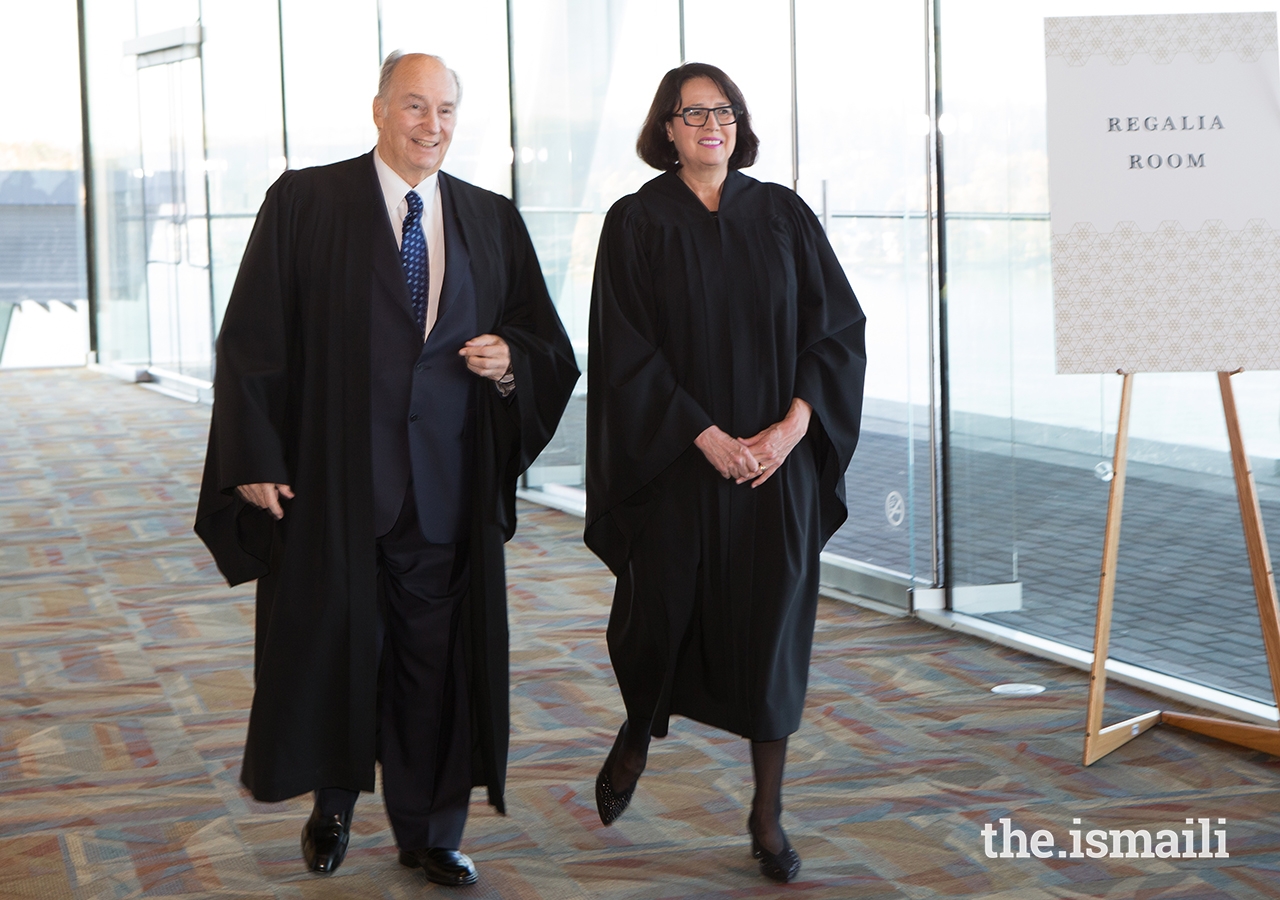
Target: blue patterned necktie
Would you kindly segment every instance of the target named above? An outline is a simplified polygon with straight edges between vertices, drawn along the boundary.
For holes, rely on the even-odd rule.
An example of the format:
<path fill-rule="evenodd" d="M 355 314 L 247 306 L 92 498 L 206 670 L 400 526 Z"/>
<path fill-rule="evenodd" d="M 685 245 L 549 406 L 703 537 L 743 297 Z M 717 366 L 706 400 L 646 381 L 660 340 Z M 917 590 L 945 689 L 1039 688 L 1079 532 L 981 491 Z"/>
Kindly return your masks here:
<path fill-rule="evenodd" d="M 426 243 L 421 223 L 423 208 L 423 201 L 416 191 L 410 191 L 406 196 L 408 212 L 403 221 L 401 256 L 414 312 L 420 333 L 425 334 L 429 287 L 429 264 Z"/>

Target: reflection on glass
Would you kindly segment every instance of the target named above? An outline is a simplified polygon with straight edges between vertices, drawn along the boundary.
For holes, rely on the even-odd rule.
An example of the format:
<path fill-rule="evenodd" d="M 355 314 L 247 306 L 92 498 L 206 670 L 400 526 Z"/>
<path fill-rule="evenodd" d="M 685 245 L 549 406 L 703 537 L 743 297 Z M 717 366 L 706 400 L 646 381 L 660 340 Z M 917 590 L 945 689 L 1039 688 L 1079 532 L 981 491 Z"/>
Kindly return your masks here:
<path fill-rule="evenodd" d="M 330 163 L 368 152 L 377 140 L 371 110 L 380 66 L 377 0 L 280 0 L 283 25 L 283 52 L 289 163 L 290 169 Z"/>
<path fill-rule="evenodd" d="M 726 72 L 742 90 L 751 112 L 753 129 L 761 140 L 757 163 L 747 172 L 755 179 L 792 186 L 790 4 L 784 0 L 739 0 L 730 6 L 718 0 L 686 0 L 683 4 L 686 60 L 716 65 Z M 838 54 L 842 61 L 847 59 L 848 51 Z M 839 5 L 835 3 L 817 3 L 822 7 Z M 824 11 L 815 10 L 814 14 L 821 17 Z"/>
<path fill-rule="evenodd" d="M 140 36 L 160 33 L 196 23 L 200 20 L 200 0 L 136 0 L 134 14 L 129 20 L 136 28 L 136 34 Z"/>
<path fill-rule="evenodd" d="M 923 218 L 831 217 L 828 235 L 868 316 L 868 374 L 861 437 L 845 480 L 849 517 L 827 546 L 829 552 L 927 581 L 932 581 L 927 375 L 913 372 L 916 359 L 922 368 L 927 365 L 926 227 Z"/>
<path fill-rule="evenodd" d="M 203 0 L 202 8 L 205 37 L 203 48 L 205 131 L 209 199 L 214 333 L 220 325 L 251 225 L 268 187 L 283 170 L 285 164 L 277 5 L 256 0 Z"/>
<path fill-rule="evenodd" d="M 797 4 L 797 85 L 799 128 L 799 191 L 820 218 L 867 315 L 868 366 L 862 436 L 847 476 L 848 519 L 826 548 L 842 556 L 931 582 L 933 578 L 929 447 L 928 224 L 925 214 L 928 157 L 921 123 L 925 101 L 925 24 L 922 6 L 861 2 Z"/>
<path fill-rule="evenodd" d="M 97 291 L 98 361 L 146 367 L 150 358 L 146 276 L 146 237 L 143 212 L 143 171 L 139 138 L 137 70 L 133 60 L 122 55 L 123 44 L 136 37 L 134 0 L 107 0 L 85 5 L 90 136 L 93 149 L 95 268 Z"/>
<path fill-rule="evenodd" d="M 636 0 L 537 0 L 513 5 L 513 53 L 516 96 L 516 172 L 518 202 L 533 239 L 549 289 L 585 371 L 588 312 L 596 246 L 603 217 L 611 204 L 657 174 L 637 158 L 634 147 L 637 135 L 662 74 L 679 62 L 678 4 L 672 0 L 658 4 Z M 526 477 L 528 487 L 582 484 L 585 417 L 584 378 L 553 441 Z"/>
<path fill-rule="evenodd" d="M 88 60 L 91 143 L 94 148 L 95 200 L 94 236 L 97 249 L 99 361 L 166 371 L 207 381 L 211 376 L 213 328 L 209 275 L 210 270 L 202 70 L 198 29 L 181 38 L 183 51 L 161 61 L 131 42 L 199 25 L 200 7 L 195 1 L 115 0 L 86 6 L 86 53 Z"/>
<path fill-rule="evenodd" d="M 506 0 L 471 0 L 465 4 L 440 0 L 380 0 L 383 51 L 427 52 L 440 56 L 458 73 L 463 89 L 457 128 L 443 169 L 480 187 L 511 196 L 511 152 Z"/>
<path fill-rule="evenodd" d="M 39 4 L 7 4 L 0 8 L 0 92 L 0 366 L 82 365 L 88 348 L 88 322 L 80 150 L 79 91 L 76 31 L 76 4 L 70 0 L 52 0 Z"/>
<path fill-rule="evenodd" d="M 144 205 L 147 241 L 146 255 L 151 356 L 151 367 L 211 381 L 212 338 L 205 183 L 200 59 L 194 58 L 138 70 Z"/>

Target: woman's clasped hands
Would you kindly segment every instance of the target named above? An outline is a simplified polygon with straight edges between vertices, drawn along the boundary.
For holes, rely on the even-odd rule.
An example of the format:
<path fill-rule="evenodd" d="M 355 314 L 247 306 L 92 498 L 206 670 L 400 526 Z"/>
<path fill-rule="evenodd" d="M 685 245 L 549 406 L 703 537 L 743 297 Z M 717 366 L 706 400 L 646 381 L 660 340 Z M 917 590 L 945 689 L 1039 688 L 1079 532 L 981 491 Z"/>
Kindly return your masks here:
<path fill-rule="evenodd" d="M 694 442 L 714 468 L 726 479 L 733 478 L 738 485 L 750 480 L 752 488 L 758 487 L 772 476 L 807 432 L 812 408 L 805 400 L 793 399 L 790 409 L 784 419 L 769 426 L 750 438 L 737 439 L 730 436 L 717 426 L 711 425 Z"/>

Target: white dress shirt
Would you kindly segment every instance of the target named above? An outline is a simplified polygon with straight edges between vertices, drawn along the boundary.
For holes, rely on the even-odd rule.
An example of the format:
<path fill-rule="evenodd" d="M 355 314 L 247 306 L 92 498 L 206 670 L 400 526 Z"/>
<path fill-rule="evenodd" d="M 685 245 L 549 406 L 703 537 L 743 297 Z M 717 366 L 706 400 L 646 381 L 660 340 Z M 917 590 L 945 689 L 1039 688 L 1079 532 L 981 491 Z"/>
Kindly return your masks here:
<path fill-rule="evenodd" d="M 401 245 L 403 237 L 403 223 L 408 211 L 406 196 L 411 190 L 417 192 L 423 201 L 422 225 L 428 256 L 429 275 L 428 302 L 423 339 L 425 343 L 437 319 L 445 268 L 445 250 L 442 203 L 438 182 L 438 172 L 431 175 L 415 186 L 409 185 L 384 161 L 375 149 L 374 161 L 397 246 Z"/>

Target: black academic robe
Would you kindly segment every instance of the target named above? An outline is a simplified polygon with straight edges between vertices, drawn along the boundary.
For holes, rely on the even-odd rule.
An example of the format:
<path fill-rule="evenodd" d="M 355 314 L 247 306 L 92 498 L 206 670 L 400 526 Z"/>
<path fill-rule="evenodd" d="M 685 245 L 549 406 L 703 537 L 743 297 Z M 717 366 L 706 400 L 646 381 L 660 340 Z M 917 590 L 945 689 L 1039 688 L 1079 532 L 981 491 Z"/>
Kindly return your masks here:
<path fill-rule="evenodd" d="M 375 240 L 389 240 L 386 206 L 368 155 L 333 165 L 287 172 L 269 189 L 247 246 L 218 339 L 215 402 L 195 528 L 231 585 L 258 578 L 254 697 L 241 777 L 257 799 L 276 802 L 326 785 L 373 790 L 375 781 L 378 615 L 372 493 L 370 308 Z M 487 786 L 490 802 L 502 812 L 508 739 L 508 643 L 503 544 L 515 532 L 515 481 L 551 438 L 578 376 L 572 349 L 549 297 L 525 226 L 510 200 L 441 174 L 449 186 L 476 287 L 478 332 L 499 334 L 510 346 L 517 390 L 511 402 L 494 390 L 477 390 L 470 585 L 465 622 L 476 754 L 472 767 L 475 784 Z M 280 522 L 237 498 L 235 485 L 264 482 L 289 483 L 296 494 Z"/>
<path fill-rule="evenodd" d="M 619 578 L 608 633 L 610 654 L 630 716 L 654 715 L 653 734 L 666 734 L 668 714 L 679 713 L 760 741 L 782 737 L 797 729 L 803 707 L 816 608 L 820 549 L 846 518 L 843 478 L 858 439 L 865 365 L 864 315 L 813 212 L 791 190 L 732 171 L 724 184 L 718 214 L 713 216 L 674 172 L 659 176 L 612 206 L 600 237 L 591 307 L 586 471 L 587 505 L 586 542 Z M 734 437 L 747 438 L 784 417 L 795 396 L 813 405 L 810 430 L 776 473 L 758 489 L 721 478 L 692 442 L 712 423 Z"/>

